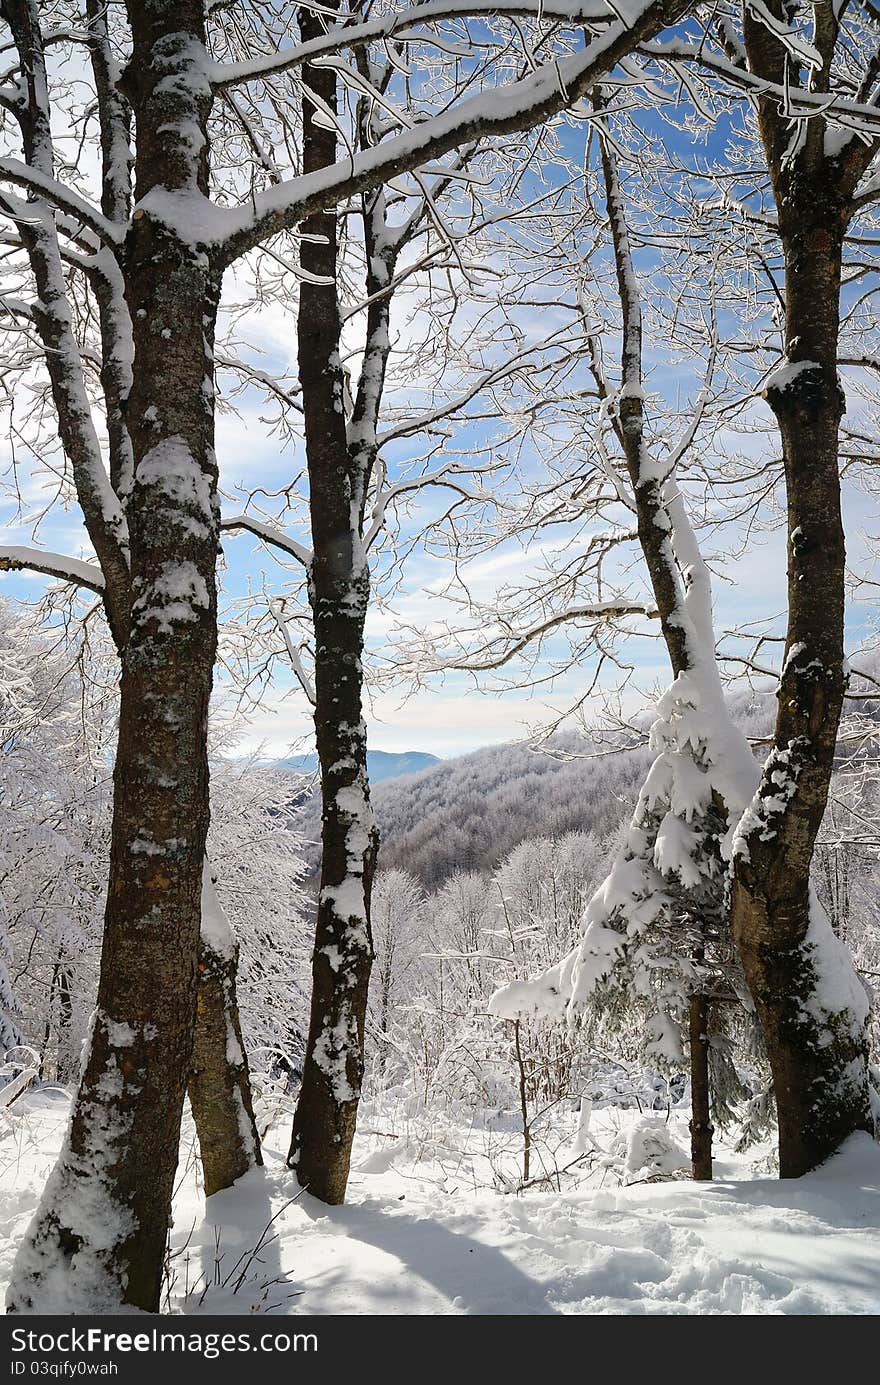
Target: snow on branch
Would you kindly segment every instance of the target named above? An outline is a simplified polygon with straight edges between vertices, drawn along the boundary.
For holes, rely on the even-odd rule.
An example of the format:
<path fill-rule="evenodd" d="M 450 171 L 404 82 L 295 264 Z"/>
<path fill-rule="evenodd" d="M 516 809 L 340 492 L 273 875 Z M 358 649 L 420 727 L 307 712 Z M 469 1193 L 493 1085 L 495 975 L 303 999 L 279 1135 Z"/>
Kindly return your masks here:
<path fill-rule="evenodd" d="M 454 18 L 514 16 L 545 18 L 580 25 L 610 24 L 614 18 L 621 19 L 624 6 L 606 4 L 604 0 L 549 0 L 535 5 L 522 0 L 499 4 L 493 0 L 437 0 L 360 24 L 343 23 L 328 27 L 326 34 L 294 47 L 238 63 L 210 65 L 207 75 L 214 89 L 219 90 L 271 77 L 310 64 L 323 55 L 335 54 L 342 49 L 355 50 L 377 41 L 432 44 L 442 51 L 449 51 L 449 42 L 427 30 L 414 32 L 416 26 L 432 24 Z M 631 6 L 634 21 L 642 8 L 636 0 Z"/>
<path fill-rule="evenodd" d="M 423 475 L 409 477 L 381 488 L 373 502 L 370 525 L 364 537 L 364 548 L 368 551 L 384 528 L 387 508 L 397 497 L 434 486 L 456 490 L 463 498 L 478 501 L 483 498 L 480 492 L 468 490 L 457 478 L 464 477 L 478 477 L 496 472 L 501 464 L 494 462 L 483 465 L 467 465 L 451 462 Z"/>
<path fill-rule="evenodd" d="M 562 625 L 578 620 L 604 621 L 631 616 L 641 616 L 656 620 L 660 615 L 653 603 L 610 599 L 608 600 L 576 605 L 547 618 L 524 630 L 511 630 L 488 641 L 468 659 L 459 661 L 443 661 L 442 668 L 476 673 L 493 671 L 504 666 L 531 643 Z M 502 640 L 507 641 L 499 654 L 493 656 L 487 652 Z"/>
<path fill-rule="evenodd" d="M 822 69 L 823 61 L 822 56 L 812 44 L 796 29 L 787 24 L 784 20 L 773 14 L 763 0 L 746 0 L 745 8 L 753 17 L 773 34 L 792 57 L 816 70 Z"/>
<path fill-rule="evenodd" d="M 311 550 L 296 541 L 275 525 L 256 519 L 244 514 L 240 514 L 221 520 L 220 529 L 232 532 L 243 530 L 250 532 L 267 544 L 276 547 L 296 559 L 306 570 L 311 566 L 313 556 Z"/>
<path fill-rule="evenodd" d="M 635 0 L 626 20 L 612 23 L 577 54 L 548 63 L 499 90 L 481 93 L 356 156 L 258 193 L 246 209 L 222 210 L 195 193 L 177 193 L 155 188 L 139 204 L 144 211 L 174 228 L 179 236 L 206 244 L 220 244 L 222 260 L 228 265 L 270 237 L 294 226 L 313 212 L 429 162 L 474 139 L 529 129 L 576 102 L 641 41 L 645 41 L 678 19 L 686 7 L 681 0 Z"/>
<path fill-rule="evenodd" d="M 0 181 L 6 181 L 37 195 L 70 218 L 76 226 L 84 226 L 93 232 L 103 244 L 114 247 L 121 245 L 126 229 L 123 225 L 111 222 L 87 201 L 55 179 L 46 176 L 38 170 L 16 159 L 4 158 L 0 160 Z M 21 219 L 28 220 L 29 212 L 27 204 L 22 204 Z"/>
<path fill-rule="evenodd" d="M 293 642 L 288 624 L 284 614 L 283 602 L 277 599 L 269 599 L 269 609 L 282 636 L 287 654 L 294 673 L 311 706 L 316 706 L 316 696 L 314 686 L 302 662 L 300 649 Z"/>
<path fill-rule="evenodd" d="M 693 64 L 723 78 L 732 86 L 751 96 L 769 98 L 778 103 L 781 112 L 790 120 L 823 117 L 865 136 L 875 138 L 880 134 L 880 109 L 877 105 L 798 87 L 778 85 L 747 70 L 701 43 L 690 43 L 685 38 L 663 39 L 647 38 L 634 45 L 641 56 L 676 66 L 676 77 L 681 77 L 681 64 Z"/>
<path fill-rule="evenodd" d="M 483 392 L 518 372 L 530 358 L 538 358 L 551 347 L 559 345 L 564 346 L 571 329 L 567 327 L 562 327 L 537 343 L 531 344 L 478 377 L 469 388 L 453 400 L 447 401 L 433 409 L 413 418 L 405 419 L 398 424 L 383 431 L 378 438 L 380 448 L 395 440 L 426 432 L 434 425 L 458 413 Z"/>
<path fill-rule="evenodd" d="M 302 414 L 303 406 L 298 396 L 301 392 L 299 386 L 288 388 L 283 387 L 276 376 L 255 366 L 239 357 L 217 352 L 215 356 L 215 366 L 239 374 L 245 379 L 260 386 L 280 402 L 298 413 Z"/>
<path fill-rule="evenodd" d="M 39 573 L 89 589 L 99 595 L 103 595 L 105 584 L 100 568 L 94 564 L 65 555 L 22 546 L 2 546 L 0 550 L 0 571 L 12 571 L 27 570 Z"/>

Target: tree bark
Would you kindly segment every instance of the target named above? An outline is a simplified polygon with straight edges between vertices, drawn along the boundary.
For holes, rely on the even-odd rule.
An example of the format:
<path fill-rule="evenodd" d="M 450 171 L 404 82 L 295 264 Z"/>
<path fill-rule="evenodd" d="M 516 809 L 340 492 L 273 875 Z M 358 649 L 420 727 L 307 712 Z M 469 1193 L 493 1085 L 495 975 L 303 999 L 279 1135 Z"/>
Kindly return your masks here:
<path fill-rule="evenodd" d="M 310 594 L 315 634 L 315 723 L 322 792 L 322 867 L 312 968 L 313 986 L 306 1054 L 288 1161 L 302 1186 L 321 1200 L 334 1205 L 344 1200 L 363 1074 L 364 1024 L 373 951 L 370 924 L 370 896 L 378 843 L 370 802 L 362 703 L 364 626 L 371 587 L 362 537 L 367 475 L 347 440 L 343 374 L 339 356 L 340 326 L 337 283 L 337 218 L 333 210 L 315 213 L 302 225 L 301 262 L 304 271 L 330 279 L 329 285 L 301 282 L 298 321 L 299 374 L 303 397 L 314 557 L 310 574 Z M 335 162 L 336 134 L 313 123 L 314 106 L 306 94 L 303 101 L 303 173 L 308 174 Z M 333 111 L 336 107 L 336 79 L 331 69 L 306 66 L 304 81 Z M 324 32 L 321 17 L 302 9 L 299 28 L 304 42 Z"/>
<path fill-rule="evenodd" d="M 201 927 L 193 1065 L 188 1091 L 202 1159 L 206 1196 L 230 1185 L 248 1169 L 262 1162 L 238 1011 L 236 982 L 239 953 L 232 931 L 220 907 L 213 878 L 206 863 L 203 879 Z M 101 377 L 106 411 L 111 486 L 124 506 L 133 484 L 133 456 L 125 409 L 133 381 L 126 346 L 133 328 L 124 295 L 120 291 L 121 269 L 107 250 L 101 252 L 90 279 L 98 306 L 102 349 Z M 89 49 L 98 102 L 102 158 L 102 210 L 108 218 L 124 222 L 130 214 L 131 114 L 128 103 L 113 81 L 114 63 L 108 35 L 106 8 L 101 0 L 87 0 Z M 128 615 L 117 624 L 127 629 Z"/>
<path fill-rule="evenodd" d="M 732 923 L 735 940 L 764 1033 L 776 1096 L 781 1177 L 800 1176 L 826 1159 L 853 1130 L 870 1130 L 864 997 L 843 949 L 836 942 L 811 888 L 810 871 L 816 840 L 826 806 L 846 682 L 844 655 L 845 553 L 838 466 L 838 434 L 845 403 L 837 371 L 840 290 L 844 236 L 852 212 L 851 197 L 870 152 L 856 139 L 832 157 L 824 153 L 825 121 L 810 121 L 802 149 L 789 157 L 790 127 L 769 101 L 760 102 L 759 120 L 774 192 L 785 265 L 785 368 L 769 381 L 765 396 L 776 417 L 782 442 L 788 514 L 788 625 L 773 747 L 752 807 L 741 826 L 732 887 Z M 786 71 L 785 53 L 767 29 L 745 15 L 744 30 L 752 70 L 773 80 Z M 813 79 L 817 90 L 828 90 L 838 20 L 829 13 L 816 30 L 825 68 Z"/>
<path fill-rule="evenodd" d="M 712 1153 L 712 1139 L 714 1131 L 711 1121 L 709 1063 L 709 1043 L 708 1026 L 711 1002 L 706 995 L 695 995 L 690 998 L 689 1007 L 690 1070 L 691 1082 L 691 1116 L 690 1125 L 692 1170 L 694 1181 L 711 1181 L 713 1176 Z"/>
<path fill-rule="evenodd" d="M 53 967 L 49 988 L 47 1012 L 44 1029 L 43 1046 L 40 1057 L 39 1076 L 41 1081 L 45 1079 L 47 1057 L 51 1043 L 52 1027 L 52 1013 L 56 999 L 58 1005 L 55 1077 L 58 1082 L 65 1083 L 71 1079 L 71 1057 L 69 1041 L 73 1010 L 71 987 L 71 974 L 62 944 L 59 948 Z"/>
<path fill-rule="evenodd" d="M 530 1179 L 531 1159 L 531 1127 L 528 1108 L 528 1091 L 526 1070 L 521 1045 L 521 1022 L 518 1018 L 514 1023 L 514 1052 L 517 1067 L 523 1138 L 523 1161 L 522 1184 L 526 1185 Z"/>
<path fill-rule="evenodd" d="M 844 402 L 837 375 L 837 335 L 843 235 L 842 216 L 822 187 L 814 186 L 811 195 L 791 200 L 787 216 L 779 215 L 786 264 L 786 342 L 788 358 L 800 371 L 766 392 L 781 432 L 788 501 L 788 623 L 783 674 L 780 680 L 774 745 L 736 857 L 732 896 L 734 937 L 765 1034 L 777 1105 L 781 1177 L 800 1176 L 827 1158 L 854 1129 L 870 1129 L 867 1078 L 867 1039 L 853 1006 L 827 1011 L 821 997 L 823 962 L 812 934 L 817 904 L 809 881 L 813 852 L 827 801 L 846 682 L 844 650 L 845 555 L 838 470 L 838 433 Z"/>
<path fill-rule="evenodd" d="M 260 1142 L 254 1115 L 248 1064 L 242 1037 L 236 993 L 236 980 L 239 949 L 216 894 L 215 882 L 206 863 L 203 876 L 197 1004 L 192 1063 L 188 1091 L 198 1136 L 206 1197 L 230 1186 L 251 1168 L 262 1164 Z"/>

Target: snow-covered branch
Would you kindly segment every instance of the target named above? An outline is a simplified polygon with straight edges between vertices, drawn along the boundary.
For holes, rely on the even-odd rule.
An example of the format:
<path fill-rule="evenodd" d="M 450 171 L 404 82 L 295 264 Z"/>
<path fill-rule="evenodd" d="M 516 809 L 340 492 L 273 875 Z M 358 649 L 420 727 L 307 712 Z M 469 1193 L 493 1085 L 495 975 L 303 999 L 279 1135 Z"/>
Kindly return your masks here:
<path fill-rule="evenodd" d="M 252 533 L 267 545 L 277 548 L 295 559 L 308 571 L 313 559 L 312 551 L 288 535 L 275 524 L 256 519 L 244 513 L 221 519 L 220 530 L 231 532 L 244 531 Z"/>
<path fill-rule="evenodd" d="M 65 555 L 23 546 L 4 546 L 0 547 L 0 571 L 10 571 L 27 570 L 53 577 L 88 589 L 102 596 L 106 585 L 100 569 L 94 564 Z"/>
<path fill-rule="evenodd" d="M 579 3 L 553 0 L 538 4 L 522 0 L 499 4 L 489 0 L 434 0 L 434 3 L 417 5 L 367 22 L 343 22 L 327 26 L 327 34 L 287 49 L 236 63 L 215 63 L 209 68 L 208 77 L 216 91 L 250 82 L 267 79 L 320 60 L 322 56 L 335 54 L 344 49 L 351 51 L 379 42 L 434 44 L 443 51 L 445 40 L 426 29 L 416 34 L 416 26 L 436 24 L 448 19 L 508 16 L 547 18 L 574 25 L 607 25 L 620 16 L 620 8 L 597 0 L 583 0 Z"/>
<path fill-rule="evenodd" d="M 193 194 L 171 194 L 155 188 L 140 204 L 142 210 L 174 227 L 178 234 L 221 246 L 222 259 L 229 264 L 271 236 L 290 228 L 315 211 L 402 174 L 477 139 L 533 128 L 577 101 L 639 42 L 648 40 L 679 17 L 687 7 L 681 0 L 638 0 L 627 22 L 613 21 L 578 54 L 552 61 L 498 91 L 484 92 L 464 100 L 395 137 L 340 162 L 256 194 L 248 210 L 224 211 Z"/>
<path fill-rule="evenodd" d="M 509 663 L 529 645 L 539 640 L 561 626 L 583 621 L 596 625 L 634 615 L 656 620 L 659 614 L 654 603 L 623 601 L 618 598 L 575 605 L 535 623 L 527 628 L 506 628 L 496 636 L 476 648 L 464 658 L 449 657 L 438 662 L 438 668 L 479 673 L 494 671 Z M 496 655 L 489 652 L 500 644 L 502 648 Z"/>
<path fill-rule="evenodd" d="M 99 210 L 57 179 L 48 176 L 32 166 L 13 158 L 1 158 L 0 163 L 0 181 L 7 182 L 43 199 L 56 209 L 69 217 L 74 224 L 85 227 L 94 233 L 101 243 L 115 249 L 120 247 L 127 227 L 111 222 Z M 22 202 L 17 218 L 25 223 L 28 219 L 29 213 L 27 204 Z"/>
<path fill-rule="evenodd" d="M 309 703 L 314 706 L 316 702 L 315 690 L 313 681 L 309 676 L 302 661 L 300 650 L 293 641 L 287 621 L 285 617 L 283 603 L 277 599 L 269 600 L 269 608 L 284 642 L 285 648 L 294 673 Z"/>

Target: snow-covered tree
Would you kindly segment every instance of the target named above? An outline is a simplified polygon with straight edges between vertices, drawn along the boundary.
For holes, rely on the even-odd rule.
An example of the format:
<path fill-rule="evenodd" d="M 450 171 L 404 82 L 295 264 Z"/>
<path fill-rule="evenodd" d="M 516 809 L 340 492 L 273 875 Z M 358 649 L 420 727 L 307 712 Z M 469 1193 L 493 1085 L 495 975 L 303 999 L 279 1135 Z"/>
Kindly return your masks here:
<path fill-rule="evenodd" d="M 367 1020 L 372 1039 L 374 1068 L 379 1076 L 385 1072 L 391 1047 L 394 1043 L 392 1031 L 398 1029 L 394 1021 L 404 1000 L 418 993 L 423 955 L 431 948 L 426 925 L 426 902 L 420 884 L 406 872 L 396 869 L 378 872 L 374 889 L 371 920 L 376 958 Z"/>

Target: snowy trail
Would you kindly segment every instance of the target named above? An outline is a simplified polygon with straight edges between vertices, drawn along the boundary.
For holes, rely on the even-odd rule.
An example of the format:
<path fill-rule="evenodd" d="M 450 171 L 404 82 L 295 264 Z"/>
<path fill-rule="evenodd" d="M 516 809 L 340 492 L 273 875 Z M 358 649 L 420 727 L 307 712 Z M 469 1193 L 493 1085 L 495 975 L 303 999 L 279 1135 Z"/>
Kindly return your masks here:
<path fill-rule="evenodd" d="M 404 1139 L 391 1148 L 369 1137 L 359 1138 L 348 1206 L 330 1209 L 304 1194 L 290 1203 L 294 1191 L 283 1163 L 281 1131 L 276 1149 L 270 1141 L 266 1167 L 213 1199 L 206 1216 L 192 1170 L 184 1177 L 175 1209 L 173 1311 L 188 1313 L 487 1315 L 628 1314 L 872 1314 L 880 1312 L 880 1148 L 866 1136 L 856 1136 L 829 1166 L 801 1181 L 745 1180 L 734 1159 L 721 1166 L 741 1177 L 702 1186 L 681 1180 L 510 1195 L 468 1186 L 480 1156 L 467 1157 L 450 1178 L 432 1153 L 417 1159 Z M 4 1135 L 0 1203 L 0 1276 L 4 1281 L 64 1124 L 66 1103 L 36 1095 L 19 1132 Z M 262 1229 L 274 1215 L 268 1243 L 251 1259 Z"/>

